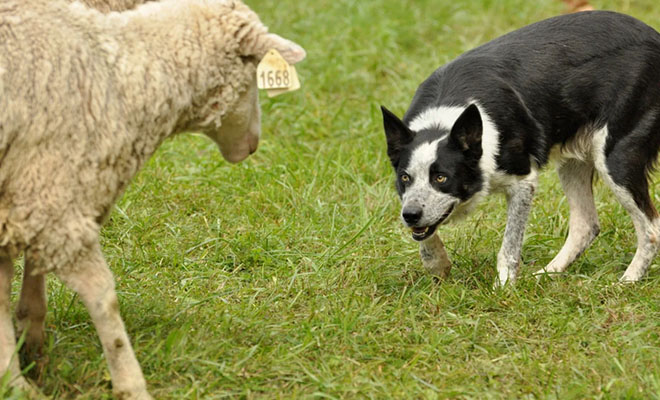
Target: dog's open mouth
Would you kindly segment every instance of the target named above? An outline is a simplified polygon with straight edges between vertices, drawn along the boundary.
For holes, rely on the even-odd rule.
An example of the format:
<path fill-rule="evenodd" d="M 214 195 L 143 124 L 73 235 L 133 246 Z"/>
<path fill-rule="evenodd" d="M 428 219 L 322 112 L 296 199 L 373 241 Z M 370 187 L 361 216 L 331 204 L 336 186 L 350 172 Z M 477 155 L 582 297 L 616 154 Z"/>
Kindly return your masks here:
<path fill-rule="evenodd" d="M 412 234 L 412 238 L 417 241 L 422 241 L 428 238 L 434 234 L 438 226 L 450 216 L 454 209 L 455 205 L 456 204 L 452 204 L 436 223 L 430 226 L 424 227 L 411 227 Z"/>

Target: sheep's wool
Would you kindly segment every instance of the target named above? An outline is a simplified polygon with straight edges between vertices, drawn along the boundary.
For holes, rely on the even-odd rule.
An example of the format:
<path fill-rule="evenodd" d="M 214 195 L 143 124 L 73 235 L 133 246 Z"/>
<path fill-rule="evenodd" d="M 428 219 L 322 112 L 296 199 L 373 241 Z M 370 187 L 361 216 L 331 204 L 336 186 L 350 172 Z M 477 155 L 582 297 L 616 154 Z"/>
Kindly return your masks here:
<path fill-rule="evenodd" d="M 305 57 L 303 48 L 266 30 L 256 15 L 238 0 L 164 0 L 143 4 L 131 11 L 113 12 L 128 9 L 145 0 L 87 0 L 83 3 L 48 0 L 4 0 L 0 2 L 0 377 L 9 371 L 13 385 L 29 388 L 21 373 L 13 351 L 16 342 L 10 311 L 10 292 L 14 258 L 25 249 L 25 273 L 16 315 L 18 330 L 26 332 L 25 347 L 30 354 L 43 349 L 46 301 L 44 272 L 52 271 L 79 296 L 89 311 L 100 338 L 112 378 L 115 397 L 123 399 L 150 399 L 142 373 L 121 320 L 112 275 L 102 256 L 98 238 L 100 226 L 134 174 L 167 136 L 186 131 L 202 131 L 215 141 L 226 159 L 236 163 L 254 151 L 259 138 L 260 117 L 255 72 L 257 64 L 269 48 L 275 48 L 292 64 Z"/>
<path fill-rule="evenodd" d="M 76 2 L 69 5 L 51 0 L 6 0 L 0 6 L 0 227 L 0 251 L 12 257 L 29 245 L 30 254 L 42 272 L 75 265 L 76 254 L 81 248 L 97 241 L 100 224 L 129 181 L 165 138 L 181 131 L 220 130 L 223 118 L 254 78 L 256 62 L 250 61 L 250 55 L 258 60 L 266 51 L 256 44 L 267 31 L 254 13 L 238 1 L 168 0 L 148 3 L 132 11 L 104 14 Z M 139 1 L 86 0 L 88 4 L 106 11 L 130 7 Z"/>

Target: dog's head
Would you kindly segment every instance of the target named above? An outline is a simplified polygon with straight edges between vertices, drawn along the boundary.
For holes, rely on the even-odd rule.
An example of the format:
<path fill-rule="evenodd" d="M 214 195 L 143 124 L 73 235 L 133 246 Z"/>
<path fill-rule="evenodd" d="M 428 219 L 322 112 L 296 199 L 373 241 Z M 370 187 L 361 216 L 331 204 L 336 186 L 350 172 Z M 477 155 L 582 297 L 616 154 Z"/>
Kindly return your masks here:
<path fill-rule="evenodd" d="M 425 240 L 433 234 L 437 226 L 459 215 L 464 214 L 473 198 L 483 187 L 483 178 L 479 164 L 482 154 L 482 121 L 477 105 L 470 105 L 461 114 L 450 129 L 442 128 L 423 129 L 415 132 L 386 108 L 382 108 L 388 155 L 396 173 L 396 187 L 402 203 L 401 217 L 405 225 L 411 228 L 413 239 L 420 241 Z"/>

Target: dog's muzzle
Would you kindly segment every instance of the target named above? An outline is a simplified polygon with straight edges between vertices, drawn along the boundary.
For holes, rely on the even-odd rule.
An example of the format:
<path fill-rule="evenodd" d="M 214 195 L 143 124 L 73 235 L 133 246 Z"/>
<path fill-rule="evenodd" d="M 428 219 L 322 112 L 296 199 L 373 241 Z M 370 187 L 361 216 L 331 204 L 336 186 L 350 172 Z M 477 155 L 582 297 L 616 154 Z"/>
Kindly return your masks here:
<path fill-rule="evenodd" d="M 412 234 L 412 238 L 417 241 L 421 241 L 425 240 L 434 234 L 438 226 L 442 223 L 451 215 L 455 208 L 456 203 L 452 203 L 449 207 L 441 217 L 438 221 L 431 225 L 423 227 L 419 227 L 411 226 L 412 225 L 420 220 L 422 214 L 421 207 L 419 210 L 419 215 L 417 215 L 416 210 L 406 209 L 402 210 L 402 215 L 405 222 L 410 226 Z M 415 223 L 411 223 L 409 219 L 412 221 L 416 217 Z M 411 211 L 415 211 L 414 213 Z"/>

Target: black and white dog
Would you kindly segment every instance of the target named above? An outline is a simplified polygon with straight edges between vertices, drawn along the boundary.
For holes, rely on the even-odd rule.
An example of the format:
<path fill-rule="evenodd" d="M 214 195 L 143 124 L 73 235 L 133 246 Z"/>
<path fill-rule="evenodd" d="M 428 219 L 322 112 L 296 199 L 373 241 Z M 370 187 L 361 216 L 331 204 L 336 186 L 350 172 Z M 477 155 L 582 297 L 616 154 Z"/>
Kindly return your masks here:
<path fill-rule="evenodd" d="M 502 245 L 497 258 L 498 285 L 515 280 L 519 264 L 524 231 L 537 181 L 537 172 L 551 160 L 556 160 L 558 174 L 570 208 L 569 235 L 560 252 L 541 272 L 561 272 L 583 252 L 599 233 L 599 224 L 592 191 L 594 170 L 600 175 L 632 218 L 637 234 L 637 250 L 621 281 L 636 281 L 642 278 L 660 246 L 660 218 L 649 196 L 648 177 L 660 147 L 660 33 L 632 17 L 612 12 L 593 11 L 555 17 L 528 26 L 500 37 L 470 51 L 438 69 L 420 85 L 403 120 L 382 108 L 389 157 L 396 172 L 396 186 L 402 202 L 402 218 L 425 255 L 425 247 L 440 242 L 434 234 L 438 225 L 463 217 L 483 196 L 496 191 L 504 192 L 508 201 L 508 217 Z"/>

